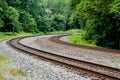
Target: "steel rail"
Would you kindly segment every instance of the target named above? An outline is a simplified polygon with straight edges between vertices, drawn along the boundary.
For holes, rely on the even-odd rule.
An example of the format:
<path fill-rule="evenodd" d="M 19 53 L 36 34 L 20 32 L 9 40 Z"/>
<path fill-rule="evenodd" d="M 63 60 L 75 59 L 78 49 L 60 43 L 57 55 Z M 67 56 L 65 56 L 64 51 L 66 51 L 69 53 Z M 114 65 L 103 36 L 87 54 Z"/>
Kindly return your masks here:
<path fill-rule="evenodd" d="M 92 73 L 92 75 L 96 75 L 100 77 L 105 79 L 106 80 L 106 79 L 113 80 L 119 80 L 120 78 L 120 70 L 118 69 L 113 68 L 106 66 L 96 64 L 87 62 L 85 61 L 83 61 L 71 58 L 64 56 L 59 55 L 52 53 L 36 49 L 28 46 L 21 43 L 20 44 L 20 40 L 25 38 L 27 37 L 23 37 L 19 38 L 11 39 L 9 42 L 10 45 L 15 48 L 31 54 L 35 54 L 34 55 L 42 57 L 46 59 L 54 61 L 60 63 L 65 64 L 78 69 L 81 69 L 88 72 Z M 102 73 L 101 71 L 102 69 Z"/>

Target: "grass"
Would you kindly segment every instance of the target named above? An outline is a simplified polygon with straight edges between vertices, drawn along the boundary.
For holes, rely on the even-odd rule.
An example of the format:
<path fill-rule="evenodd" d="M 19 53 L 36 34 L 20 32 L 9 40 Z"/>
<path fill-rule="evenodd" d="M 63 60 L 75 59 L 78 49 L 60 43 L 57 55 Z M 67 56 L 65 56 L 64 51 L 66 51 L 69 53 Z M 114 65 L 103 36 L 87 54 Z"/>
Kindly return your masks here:
<path fill-rule="evenodd" d="M 76 29 L 71 29 L 73 30 L 63 31 L 57 31 L 44 33 L 40 32 L 42 33 L 36 33 L 38 34 L 34 33 L 36 34 L 31 33 L 27 33 L 23 32 L 18 33 L 6 32 L 2 33 L 4 32 L 0 32 L 0 42 L 6 40 L 11 39 L 16 37 L 25 36 L 37 35 L 50 34 L 71 34 L 75 32 L 80 32 L 80 30 Z"/>
<path fill-rule="evenodd" d="M 6 80 L 6 77 L 4 75 L 0 74 L 0 80 Z"/>
<path fill-rule="evenodd" d="M 31 33 L 24 33 L 26 32 L 16 33 L 8 32 L 4 33 L 0 32 L 0 42 L 5 40 L 17 37 L 22 36 L 29 36 L 34 34 Z"/>
<path fill-rule="evenodd" d="M 36 34 L 28 33 L 23 32 L 19 33 L 6 32 L 4 33 L 0 32 L 0 42 L 6 40 L 11 39 L 16 37 L 25 36 L 37 35 L 48 34 L 70 34 L 75 32 L 79 32 L 81 30 L 77 30 L 76 29 L 72 30 L 64 31 L 59 31 L 44 33 L 40 33 Z M 17 69 L 11 66 L 11 65 L 10 61 L 6 58 L 4 56 L 0 55 L 0 69 L 4 71 L 10 76 L 17 78 L 21 75 L 21 76 L 26 77 L 28 76 L 27 73 L 19 69 Z M 4 80 L 6 78 L 2 75 L 0 75 L 0 80 Z"/>
<path fill-rule="evenodd" d="M 4 33 L 0 32 L 0 42 L 6 40 L 17 37 L 24 36 L 41 35 L 44 34 L 72 34 L 72 35 L 69 40 L 69 42 L 71 42 L 77 44 L 83 45 L 96 47 L 95 43 L 93 41 L 92 43 L 89 41 L 84 40 L 81 34 L 80 35 L 81 31 L 82 30 L 75 29 L 71 29 L 73 30 L 63 31 L 57 31 L 45 33 L 41 33 L 35 34 L 22 32 L 20 33 L 14 33 L 8 32 Z M 7 73 L 7 75 L 11 76 L 12 77 L 17 78 L 20 76 L 26 77 L 31 75 L 30 74 L 28 75 L 29 74 L 25 72 L 12 66 L 12 65 L 8 59 L 1 55 L 0 56 L 0 70 L 1 70 Z M 5 75 L 0 74 L 0 80 L 6 80 L 6 79 Z"/>
<path fill-rule="evenodd" d="M 95 43 L 96 42 L 90 41 L 86 41 L 88 40 L 83 39 L 83 37 L 80 33 L 85 31 L 81 31 L 80 29 L 70 29 L 72 30 L 64 31 L 59 31 L 49 32 L 46 34 L 72 34 L 68 41 L 75 44 L 78 44 L 87 46 L 98 47 Z"/>
<path fill-rule="evenodd" d="M 72 34 L 72 35 L 68 41 L 72 43 L 77 44 L 88 46 L 97 47 L 95 43 L 96 42 L 87 41 L 84 39 L 83 38 L 81 34 L 80 35 L 81 31 L 82 30 L 76 29 L 70 29 L 72 30 L 64 31 L 60 31 L 50 32 L 46 34 Z"/>
<path fill-rule="evenodd" d="M 28 76 L 27 73 L 22 71 L 23 70 L 18 69 L 18 73 L 23 76 L 26 77 Z"/>
<path fill-rule="evenodd" d="M 10 69 L 6 71 L 8 72 L 8 74 L 13 77 L 18 78 L 19 75 L 16 69 Z"/>
<path fill-rule="evenodd" d="M 0 67 L 4 67 L 6 65 L 10 64 L 10 63 L 6 58 L 1 55 L 0 56 Z"/>
<path fill-rule="evenodd" d="M 69 38 L 69 42 L 71 42 L 75 44 L 78 44 L 88 46 L 97 47 L 95 44 L 95 42 L 87 41 L 84 39 L 83 38 L 81 34 L 77 32 L 73 33 L 75 34 L 71 34 L 73 35 Z"/>
<path fill-rule="evenodd" d="M 22 71 L 23 70 L 17 69 L 8 69 L 7 71 L 10 76 L 17 78 L 21 75 L 21 76 L 26 77 L 27 77 L 27 73 Z"/>
<path fill-rule="evenodd" d="M 62 31 L 57 31 L 45 33 L 48 34 L 71 34 L 76 32 L 80 32 L 80 30 L 78 29 L 70 29 L 72 30 Z"/>
<path fill-rule="evenodd" d="M 28 76 L 26 72 L 23 72 L 23 71 L 12 66 L 12 65 L 8 59 L 1 55 L 0 56 L 0 70 L 1 70 L 5 72 L 10 76 L 15 77 L 13 78 L 18 78 L 20 75 L 24 77 L 27 77 Z M 0 80 L 6 80 L 4 76 L 0 74 Z"/>
<path fill-rule="evenodd" d="M 89 46 L 94 46 L 95 47 L 96 46 L 95 43 L 90 43 L 92 42 L 86 41 L 84 40 L 80 33 L 81 31 L 77 29 L 71 29 L 73 30 L 63 31 L 58 31 L 45 33 L 41 33 L 35 34 L 22 32 L 20 33 L 14 33 L 8 32 L 4 33 L 0 32 L 0 42 L 6 40 L 17 37 L 22 36 L 28 36 L 35 35 L 50 34 L 72 34 L 72 35 L 69 40 L 69 41 L 73 43 L 78 44 Z M 16 78 L 20 76 L 20 75 L 24 77 L 27 77 L 29 75 L 27 73 L 19 69 L 17 69 L 11 66 L 11 64 L 9 60 L 1 55 L 0 56 L 0 69 L 4 71 L 9 75 Z M 0 75 L 0 80 L 6 80 L 5 76 L 1 74 Z"/>

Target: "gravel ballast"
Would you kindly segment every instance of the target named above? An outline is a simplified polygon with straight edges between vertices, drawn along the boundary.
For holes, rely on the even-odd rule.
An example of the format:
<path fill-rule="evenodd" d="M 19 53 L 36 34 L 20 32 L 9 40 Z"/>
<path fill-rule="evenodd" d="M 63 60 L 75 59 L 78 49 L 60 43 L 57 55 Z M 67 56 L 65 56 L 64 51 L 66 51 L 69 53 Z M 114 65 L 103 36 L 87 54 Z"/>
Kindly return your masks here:
<path fill-rule="evenodd" d="M 112 67 L 120 69 L 120 55 L 118 54 L 114 54 L 110 52 L 106 52 L 100 51 L 91 50 L 83 48 L 80 48 L 69 46 L 64 45 L 49 41 L 48 38 L 49 38 L 54 35 L 48 35 L 46 36 L 40 36 L 28 38 L 26 38 L 22 40 L 21 39 L 21 43 L 22 43 L 31 47 L 46 51 L 51 52 L 55 54 L 58 54 L 74 58 L 81 60 L 82 60 L 94 63 L 101 64 L 103 65 Z M 63 37 L 65 38 L 61 38 L 61 40 L 65 40 L 66 42 L 67 37 Z"/>
<path fill-rule="evenodd" d="M 91 80 L 91 78 L 87 77 L 82 76 L 84 75 L 78 75 L 77 73 L 73 72 L 72 72 L 61 66 L 50 63 L 40 59 L 36 59 L 36 58 L 27 54 L 26 54 L 19 52 L 16 50 L 7 45 L 5 42 L 1 42 L 0 45 L 0 55 L 2 55 L 8 59 L 11 63 L 12 66 L 15 66 L 13 67 L 19 69 L 23 71 L 28 75 L 26 77 L 22 76 L 16 77 L 12 77 L 8 75 L 7 76 L 5 75 L 7 78 L 7 80 Z M 34 39 L 32 38 L 28 40 L 27 39 L 25 40 L 28 45 L 30 45 L 27 43 L 31 42 L 30 43 L 32 42 L 32 44 L 35 44 L 34 41 L 35 40 L 38 38 L 36 36 Z M 0 70 L 0 74 L 3 74 L 1 73 L 2 71 Z M 46 45 L 45 43 L 44 45 Z"/>

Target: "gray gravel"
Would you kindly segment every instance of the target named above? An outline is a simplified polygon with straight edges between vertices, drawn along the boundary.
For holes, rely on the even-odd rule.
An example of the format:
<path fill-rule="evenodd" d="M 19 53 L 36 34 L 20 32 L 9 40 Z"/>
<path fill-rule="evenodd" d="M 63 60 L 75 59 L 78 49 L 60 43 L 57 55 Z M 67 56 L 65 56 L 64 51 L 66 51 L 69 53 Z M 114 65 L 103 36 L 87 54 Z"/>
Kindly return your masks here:
<path fill-rule="evenodd" d="M 28 76 L 26 77 L 20 76 L 16 78 L 14 78 L 8 75 L 4 75 L 7 77 L 7 80 L 91 80 L 91 78 L 82 76 L 83 75 L 78 75 L 77 73 L 73 72 L 70 71 L 63 67 L 57 65 L 51 64 L 53 63 L 48 62 L 38 59 L 35 58 L 26 54 L 19 52 L 15 50 L 7 45 L 5 44 L 7 43 L 4 42 L 0 43 L 0 54 L 4 56 L 10 61 L 12 66 L 14 66 L 14 68 L 16 68 L 20 69 L 25 72 L 26 72 Z M 25 40 L 27 44 L 30 42 L 32 44 L 35 44 L 33 40 L 38 38 L 32 38 L 28 40 L 28 39 Z M 0 74 L 3 73 L 1 69 L 0 71 Z M 31 42 L 32 40 L 32 43 Z"/>
<path fill-rule="evenodd" d="M 64 36 L 66 37 L 61 37 L 60 40 L 67 42 L 68 42 L 68 40 L 70 36 Z"/>
<path fill-rule="evenodd" d="M 78 58 L 77 59 L 91 62 L 104 65 L 109 66 L 120 69 L 120 56 L 119 54 L 115 54 L 111 53 L 110 52 L 106 54 L 106 52 L 92 50 L 81 48 L 82 49 L 75 47 L 69 46 L 69 47 L 65 45 L 58 44 L 50 41 L 47 39 L 49 38 L 54 35 L 46 35 L 48 36 L 44 36 L 34 37 L 28 38 L 21 40 L 21 44 L 22 43 L 29 46 L 42 50 L 51 52 L 55 54 L 58 54 L 74 58 Z M 66 42 L 67 37 L 65 37 L 60 40 L 65 40 Z"/>

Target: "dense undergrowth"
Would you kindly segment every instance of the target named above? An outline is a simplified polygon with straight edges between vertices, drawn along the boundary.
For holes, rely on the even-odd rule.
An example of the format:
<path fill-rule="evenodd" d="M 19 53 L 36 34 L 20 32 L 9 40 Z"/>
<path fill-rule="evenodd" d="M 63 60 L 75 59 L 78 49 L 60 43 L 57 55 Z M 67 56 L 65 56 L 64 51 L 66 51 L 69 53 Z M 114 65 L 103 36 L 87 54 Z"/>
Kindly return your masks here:
<path fill-rule="evenodd" d="M 78 32 L 76 32 L 71 35 L 69 39 L 69 42 L 76 44 L 84 45 L 87 46 L 97 47 L 95 44 L 95 42 L 89 40 L 85 40 L 83 36 L 80 31 Z"/>

